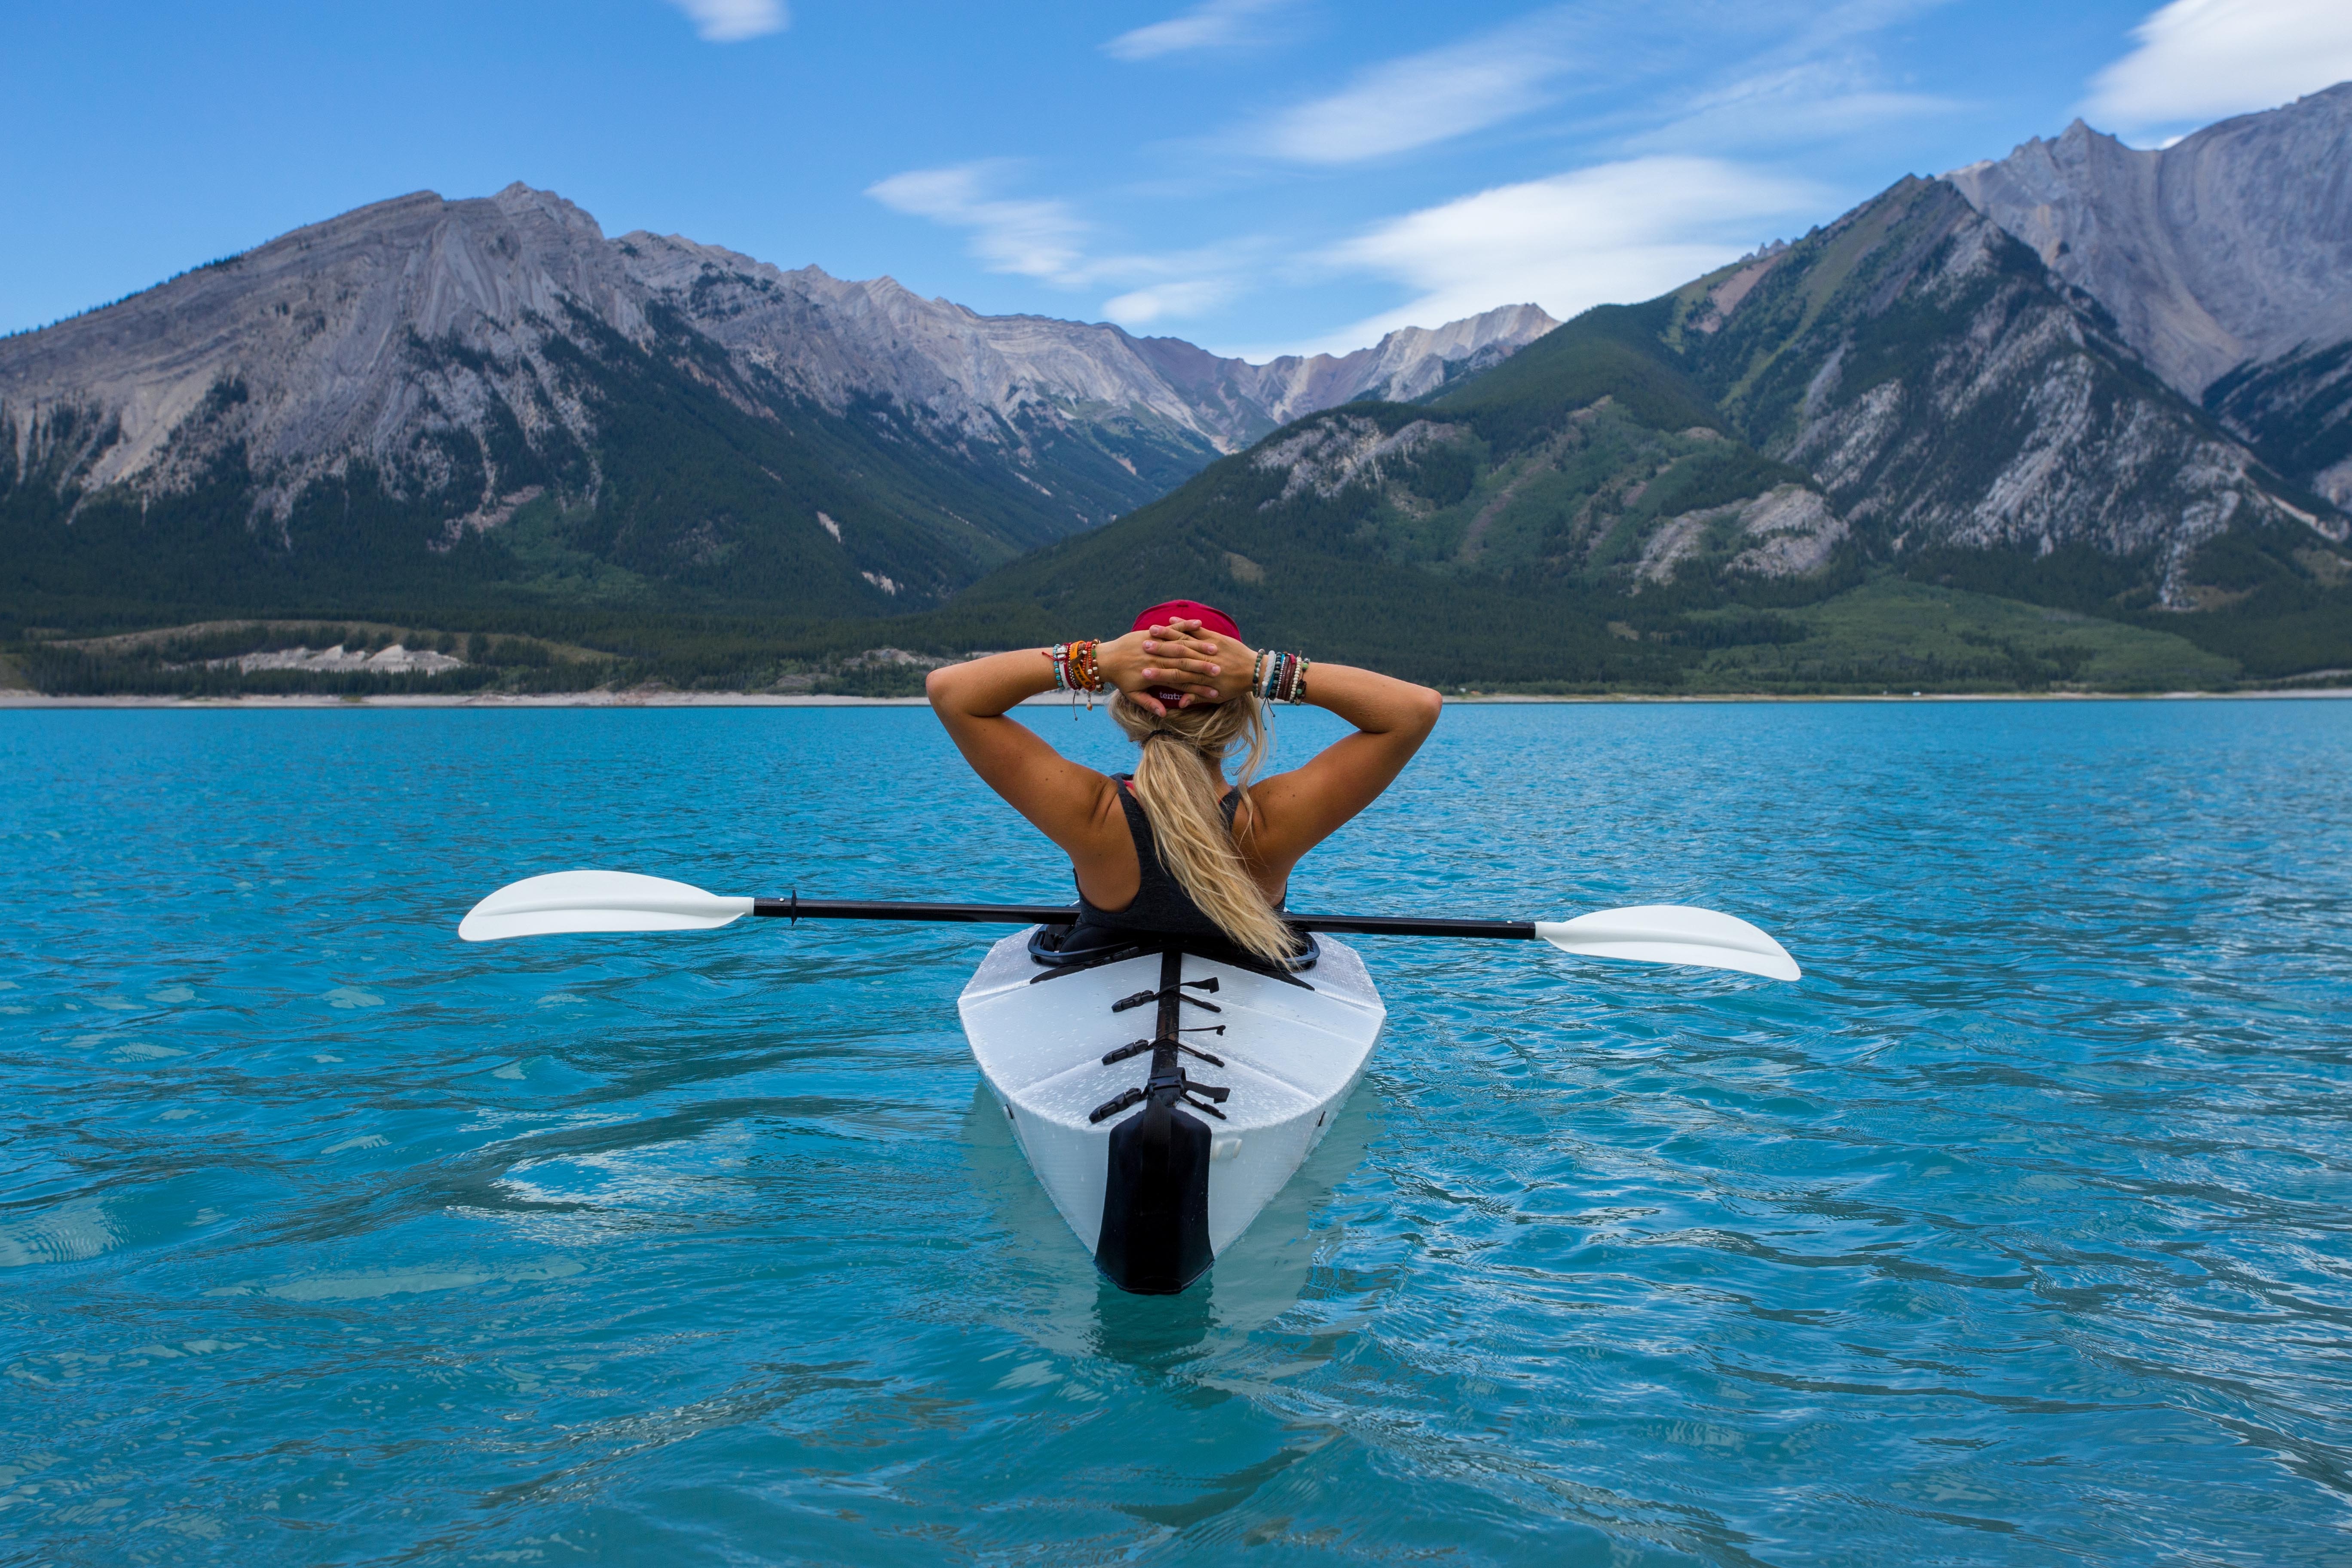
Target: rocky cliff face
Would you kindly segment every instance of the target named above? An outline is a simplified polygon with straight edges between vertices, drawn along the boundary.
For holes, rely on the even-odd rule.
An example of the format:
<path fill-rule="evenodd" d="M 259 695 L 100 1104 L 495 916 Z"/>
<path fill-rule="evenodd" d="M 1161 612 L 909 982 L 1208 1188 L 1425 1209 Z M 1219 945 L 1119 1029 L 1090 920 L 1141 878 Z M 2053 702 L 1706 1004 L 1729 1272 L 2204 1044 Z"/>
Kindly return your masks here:
<path fill-rule="evenodd" d="M 2352 511 L 2352 341 L 2293 351 L 2276 359 L 2241 366 L 2207 388 L 2205 405 L 2230 430 L 2242 437 L 2274 467 L 2340 509 Z"/>
<path fill-rule="evenodd" d="M 525 427 L 585 434 L 584 411 L 550 384 L 544 346 L 579 311 L 632 340 L 647 335 L 641 298 L 610 265 L 603 237 L 588 216 L 558 198 L 516 186 L 488 201 L 448 204 L 426 194 L 398 198 L 294 233 L 102 310 L 0 342 L 0 406 L 20 466 L 55 465 L 88 489 L 131 482 L 148 493 L 169 493 L 193 483 L 225 440 L 239 442 L 256 469 L 268 474 L 262 506 L 282 519 L 288 498 L 329 467 L 362 459 L 382 468 L 395 486 L 446 477 L 434 436 L 483 425 L 491 405 L 529 416 Z M 418 370 L 415 345 L 464 342 L 477 357 L 450 374 Z"/>
<path fill-rule="evenodd" d="M 1554 324 L 1533 307 L 1510 308 L 1432 331 L 1402 331 L 1354 356 L 1254 366 L 1171 340 L 1136 340 L 1116 328 L 1029 317 L 989 318 L 881 280 L 845 282 L 812 267 L 789 272 L 715 247 L 641 233 L 609 241 L 591 216 L 559 196 L 516 184 L 486 200 L 400 197 L 309 227 L 88 315 L 0 342 L 0 500 L 16 549 L 88 553 L 89 508 L 117 508 L 116 545 L 131 550 L 334 554 L 446 555 L 487 538 L 497 574 L 542 578 L 600 566 L 815 608 L 856 609 L 944 593 L 1001 558 L 1139 505 L 1293 415 L 1381 387 L 1424 387 L 1504 354 Z M 388 508 L 399 535 L 353 546 L 329 521 L 359 504 L 381 535 Z"/>
<path fill-rule="evenodd" d="M 2352 340 L 2352 83 L 2345 83 L 2277 110 L 2221 121 L 2160 151 L 2135 150 L 2077 121 L 2053 141 L 2031 140 L 2004 159 L 1975 163 L 1946 176 L 1977 209 L 2028 245 L 2056 275 L 2098 301 L 2114 320 L 2120 335 L 2169 385 L 2209 406 L 2288 476 L 2344 505 L 2352 494 L 2352 387 L 2326 353 Z"/>
<path fill-rule="evenodd" d="M 1135 339 L 1118 327 L 1031 316 L 985 317 L 946 300 L 922 299 L 887 278 L 861 282 L 835 279 L 814 266 L 789 272 L 721 248 L 637 232 L 614 242 L 631 274 L 739 360 L 772 374 L 780 384 L 836 409 L 877 396 L 919 411 L 966 440 L 994 441 L 1038 418 L 1079 425 L 1115 417 L 1220 453 L 1234 451 L 1291 419 L 1366 395 L 1410 399 L 1496 362 L 1559 324 L 1535 305 L 1507 306 L 1434 329 L 1405 328 L 1349 355 L 1285 356 L 1262 365 L 1214 355 L 1178 338 Z"/>
<path fill-rule="evenodd" d="M 2011 551 L 2041 557 L 2074 544 L 2116 560 L 2144 560 L 2160 603 L 2183 609 L 2200 603 L 2200 550 L 2229 530 L 2279 526 L 2307 539 L 2345 537 L 2343 517 L 2298 504 L 2251 453 L 2154 377 L 2089 300 L 2071 293 L 2030 249 L 1942 182 L 1907 180 L 1800 243 L 1683 289 L 1670 341 L 1743 433 L 1771 456 L 1813 474 L 1843 515 L 1895 556 L 1931 550 Z"/>
<path fill-rule="evenodd" d="M 1284 356 L 1258 366 L 1235 359 L 1216 359 L 1176 339 L 1143 340 L 1138 346 L 1171 384 L 1187 389 L 1201 403 L 1228 410 L 1224 427 L 1253 438 L 1309 414 L 1366 397 L 1410 403 L 1461 377 L 1488 368 L 1559 324 L 1536 305 L 1506 306 L 1433 330 L 1412 327 L 1388 333 L 1377 345 L 1344 355 Z"/>

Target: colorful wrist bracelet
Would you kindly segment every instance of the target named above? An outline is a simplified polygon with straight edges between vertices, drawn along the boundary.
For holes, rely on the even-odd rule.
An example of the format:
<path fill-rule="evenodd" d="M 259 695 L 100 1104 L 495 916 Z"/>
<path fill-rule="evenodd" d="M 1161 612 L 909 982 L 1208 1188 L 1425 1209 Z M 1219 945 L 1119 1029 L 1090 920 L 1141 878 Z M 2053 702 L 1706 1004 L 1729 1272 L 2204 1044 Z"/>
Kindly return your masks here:
<path fill-rule="evenodd" d="M 1307 668 L 1311 662 L 1302 654 L 1271 650 L 1260 654 L 1253 668 L 1251 690 L 1263 700 L 1285 702 L 1295 705 L 1306 700 Z"/>
<path fill-rule="evenodd" d="M 1098 659 L 1099 639 L 1087 639 L 1073 643 L 1057 644 L 1043 651 L 1051 667 L 1056 689 L 1093 694 L 1103 690 L 1103 684 Z"/>

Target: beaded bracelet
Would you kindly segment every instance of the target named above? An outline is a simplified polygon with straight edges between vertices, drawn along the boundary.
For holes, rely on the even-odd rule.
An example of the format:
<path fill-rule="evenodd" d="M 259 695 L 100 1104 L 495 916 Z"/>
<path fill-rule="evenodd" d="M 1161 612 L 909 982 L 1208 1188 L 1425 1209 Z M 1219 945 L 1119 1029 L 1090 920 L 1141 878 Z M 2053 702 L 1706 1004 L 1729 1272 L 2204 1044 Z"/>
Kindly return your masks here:
<path fill-rule="evenodd" d="M 1098 658 L 1099 639 L 1086 639 L 1074 643 L 1057 644 L 1040 652 L 1049 660 L 1056 690 L 1067 690 L 1073 693 L 1074 718 L 1076 694 L 1081 691 L 1087 693 L 1087 708 L 1091 712 L 1094 695 L 1104 689 Z"/>
<path fill-rule="evenodd" d="M 1098 658 L 1099 642 L 1095 638 L 1070 644 L 1057 644 L 1042 652 L 1051 666 L 1057 689 L 1098 692 L 1103 689 Z"/>
<path fill-rule="evenodd" d="M 1305 700 L 1307 669 L 1310 662 L 1302 654 L 1274 651 L 1260 654 L 1253 670 L 1251 689 L 1264 700 L 1286 702 L 1294 705 Z"/>

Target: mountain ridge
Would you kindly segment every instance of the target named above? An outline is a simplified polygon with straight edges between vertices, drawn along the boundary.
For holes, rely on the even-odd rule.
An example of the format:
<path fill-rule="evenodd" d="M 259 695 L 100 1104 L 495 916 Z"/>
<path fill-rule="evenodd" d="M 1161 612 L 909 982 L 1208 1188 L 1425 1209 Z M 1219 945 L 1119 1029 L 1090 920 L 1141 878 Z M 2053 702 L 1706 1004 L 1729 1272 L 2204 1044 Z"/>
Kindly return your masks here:
<path fill-rule="evenodd" d="M 2056 275 L 2101 303 L 2123 337 L 2168 384 L 2207 410 L 2288 478 L 2340 507 L 2352 504 L 2352 83 L 2341 83 L 2273 110 L 2222 120 L 2161 149 L 2136 150 L 2077 120 L 2055 139 L 2029 139 L 2005 158 L 1971 163 L 1945 176 L 1977 209 L 2027 244 Z"/>
<path fill-rule="evenodd" d="M 1812 472 L 1852 521 L 1878 525 L 1891 550 L 2009 548 L 2043 556 L 2079 542 L 2116 558 L 2150 553 L 2158 603 L 2181 608 L 2192 602 L 2197 552 L 2231 525 L 2296 524 L 2341 542 L 2346 520 L 2316 502 L 2305 506 L 2244 447 L 2147 371 L 2130 346 L 2013 236 L 1975 209 L 1948 182 L 1906 179 L 1793 247 L 1678 291 L 1678 321 L 1666 334 L 1745 436 L 1766 452 Z"/>
<path fill-rule="evenodd" d="M 2208 311 L 2199 269 L 2270 224 L 2263 245 L 2335 255 L 2337 163 L 2280 159 L 2352 127 L 2352 91 L 2333 90 L 2145 154 L 2083 128 L 1943 179 L 1906 176 L 1832 221 L 1635 305 L 1597 307 L 1559 326 L 1529 306 L 1395 333 L 1355 353 L 1250 363 L 1105 324 L 982 315 L 881 279 L 856 282 L 646 231 L 611 239 L 562 198 L 520 186 L 466 204 L 403 197 L 376 220 L 415 232 L 327 267 L 317 247 L 367 230 L 366 210 L 178 280 L 179 299 L 243 289 L 268 308 L 243 338 L 227 306 L 142 334 L 139 310 L 101 322 L 135 352 L 110 405 L 26 404 L 28 355 L 0 349 L 0 584 L 16 606 L 78 593 L 53 625 L 182 605 L 252 616 L 365 607 L 439 637 L 519 630 L 700 682 L 819 668 L 879 644 L 936 657 L 1122 623 L 1137 595 L 1228 597 L 1264 634 L 1328 657 L 1400 660 L 1444 683 L 1802 690 L 2264 681 L 2352 668 L 2352 521 L 2323 481 L 2348 452 L 2352 342 L 2331 343 L 2333 300 L 2298 318 L 2308 257 L 2270 258 L 2250 299 Z M 2246 221 L 2160 253 L 2148 227 L 2179 221 L 2166 168 L 2205 205 Z M 318 358 L 318 398 L 284 398 L 271 354 Z M 2211 377 L 2166 347 L 2260 353 Z M 839 676 L 862 690 L 901 679 L 898 654 Z M 347 457 L 299 484 L 293 459 L 339 439 Z M 2214 198 L 2215 170 L 2276 188 Z M 2117 289 L 2172 289 L 2135 317 Z"/>
<path fill-rule="evenodd" d="M 1273 636 L 1339 658 L 1387 657 L 1388 626 L 1410 624 L 1415 669 L 1429 680 L 1681 689 L 1874 689 L 1942 681 L 2065 685 L 2113 665 L 2079 627 L 2095 624 L 2146 632 L 2120 680 L 2208 684 L 2352 664 L 2352 519 L 2282 479 L 2198 405 L 2155 375 L 2102 307 L 1944 181 L 1906 177 L 1832 222 L 1639 305 L 1595 307 L 1487 370 L 1410 405 L 1359 402 L 1307 416 L 1125 519 L 999 566 L 942 612 L 942 627 L 995 610 L 1007 628 L 1116 623 L 1116 605 L 1160 582 L 1231 598 Z M 2013 602 L 1932 655 L 1853 647 L 1852 628 L 1929 612 L 1948 618 L 1973 590 Z"/>
<path fill-rule="evenodd" d="M 1509 307 L 1433 331 L 1398 332 L 1356 355 L 1255 366 L 1105 325 L 981 314 L 883 280 L 838 280 L 812 267 L 790 272 L 719 247 L 639 232 L 609 240 L 591 215 L 558 195 L 516 184 L 489 197 L 449 201 L 420 192 L 339 215 L 55 326 L 0 341 L 0 508 L 34 589 L 104 575 L 74 524 L 94 505 L 118 507 L 117 542 L 149 552 L 227 551 L 248 599 L 320 582 L 320 561 L 354 549 L 446 592 L 455 575 L 499 591 L 558 592 L 587 572 L 637 595 L 729 595 L 725 563 L 752 555 L 801 563 L 761 575 L 756 591 L 822 614 L 935 598 L 1012 553 L 1130 509 L 1304 406 L 1391 385 L 1424 386 L 1509 351 L 1553 323 L 1532 307 Z M 645 516 L 613 528 L 614 432 L 650 420 L 667 429 L 657 449 L 694 448 L 702 515 Z M 358 498 L 398 514 L 405 543 L 336 539 L 332 514 Z M 1202 395 L 1190 395 L 1156 368 L 1187 352 Z M 687 502 L 674 484 L 641 498 L 655 512 Z M 635 528 L 628 566 L 604 554 Z"/>

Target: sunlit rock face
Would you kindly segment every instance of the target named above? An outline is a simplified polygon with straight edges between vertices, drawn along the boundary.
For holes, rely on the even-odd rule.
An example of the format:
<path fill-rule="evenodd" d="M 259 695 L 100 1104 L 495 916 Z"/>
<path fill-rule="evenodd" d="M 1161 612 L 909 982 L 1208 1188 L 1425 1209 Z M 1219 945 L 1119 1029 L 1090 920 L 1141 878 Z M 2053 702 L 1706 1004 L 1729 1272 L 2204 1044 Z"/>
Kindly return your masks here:
<path fill-rule="evenodd" d="M 2221 121 L 2161 150 L 2132 149 L 2077 121 L 2055 140 L 2030 140 L 2004 159 L 1976 163 L 1946 176 L 1973 205 L 2032 247 L 2056 275 L 2098 301 L 2126 342 L 2169 384 L 2210 409 L 2285 475 L 2341 504 L 2352 500 L 2352 83 L 2342 84 L 2273 110 Z"/>
<path fill-rule="evenodd" d="M 1814 475 L 1837 510 L 1898 555 L 1927 549 L 2008 550 L 2042 555 L 2071 543 L 2150 561 L 2162 603 L 2190 604 L 2198 550 L 2230 528 L 2271 522 L 2341 537 L 2340 515 L 2302 506 L 2249 452 L 2151 377 L 2118 332 L 2014 238 L 1940 181 L 1907 180 L 1811 236 L 1728 277 L 1743 285 L 1727 311 L 1719 286 L 1693 295 L 1685 341 L 1696 366 L 1760 448 Z"/>

